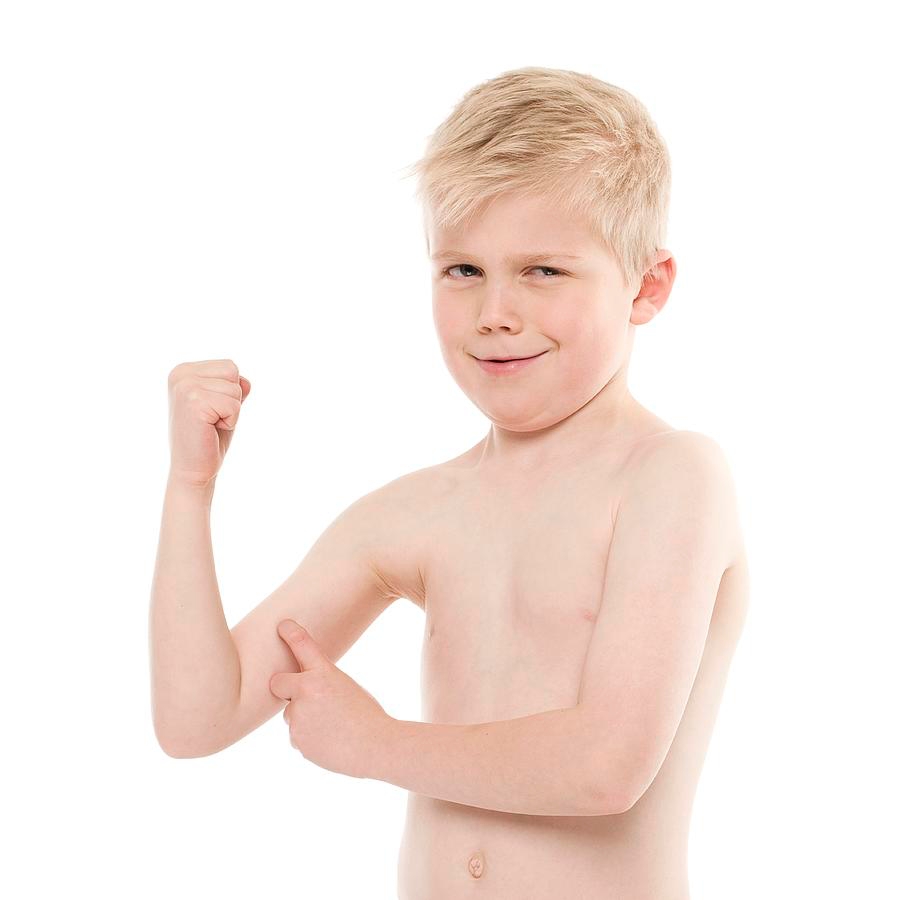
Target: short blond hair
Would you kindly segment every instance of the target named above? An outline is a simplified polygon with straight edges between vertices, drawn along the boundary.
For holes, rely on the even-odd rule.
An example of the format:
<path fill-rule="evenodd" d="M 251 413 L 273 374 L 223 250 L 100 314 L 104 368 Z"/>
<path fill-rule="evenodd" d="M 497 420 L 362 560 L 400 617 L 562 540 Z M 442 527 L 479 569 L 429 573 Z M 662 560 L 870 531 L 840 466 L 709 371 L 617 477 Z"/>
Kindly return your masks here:
<path fill-rule="evenodd" d="M 591 233 L 616 259 L 627 285 L 639 286 L 648 269 L 656 276 L 656 251 L 664 246 L 671 184 L 670 160 L 666 145 L 643 104 L 626 90 L 579 72 L 539 67 L 526 67 L 505 72 L 470 89 L 428 139 L 425 155 L 406 170 L 419 178 L 415 196 L 422 205 L 423 219 L 439 227 L 456 227 L 496 197 L 510 192 L 544 196 L 562 205 L 567 214 L 587 220 Z"/>

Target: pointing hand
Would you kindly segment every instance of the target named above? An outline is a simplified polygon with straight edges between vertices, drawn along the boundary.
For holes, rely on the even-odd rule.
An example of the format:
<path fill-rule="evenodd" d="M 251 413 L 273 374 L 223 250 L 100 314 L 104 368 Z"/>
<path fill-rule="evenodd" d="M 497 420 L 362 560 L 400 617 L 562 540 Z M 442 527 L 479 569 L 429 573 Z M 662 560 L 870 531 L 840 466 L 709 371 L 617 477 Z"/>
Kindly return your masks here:
<path fill-rule="evenodd" d="M 333 663 L 310 634 L 293 620 L 287 619 L 278 624 L 278 633 L 293 653 L 302 670 L 298 673 L 276 673 L 270 680 L 270 691 L 279 698 L 290 701 L 284 711 L 283 717 L 290 727 L 291 745 L 308 760 L 325 769 L 353 777 L 366 778 L 376 743 L 393 721 L 371 694 Z"/>

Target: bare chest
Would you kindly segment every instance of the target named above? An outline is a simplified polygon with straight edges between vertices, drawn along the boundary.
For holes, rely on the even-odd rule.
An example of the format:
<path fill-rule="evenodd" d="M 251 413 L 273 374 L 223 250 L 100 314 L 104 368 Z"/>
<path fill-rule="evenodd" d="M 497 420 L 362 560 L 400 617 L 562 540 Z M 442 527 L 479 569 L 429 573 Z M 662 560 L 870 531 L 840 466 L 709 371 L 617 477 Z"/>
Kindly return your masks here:
<path fill-rule="evenodd" d="M 539 483 L 510 488 L 454 471 L 430 497 L 416 550 L 422 590 L 417 598 L 426 613 L 421 658 L 422 720 L 455 725 L 502 720 L 575 705 L 579 701 L 585 661 L 601 608 L 607 562 L 622 482 L 623 465 L 612 460 L 609 465 L 561 473 Z M 450 803 L 410 792 L 398 871 L 401 898 L 458 898 L 491 887 L 492 896 L 566 896 L 687 898 L 687 826 L 691 803 L 736 638 L 746 587 L 745 566 L 741 563 L 723 577 L 704 658 L 683 721 L 664 766 L 640 803 L 622 815 L 589 817 L 526 816 Z"/>
<path fill-rule="evenodd" d="M 516 491 L 488 486 L 476 479 L 462 480 L 435 511 L 423 567 L 426 617 L 421 662 L 423 716 L 427 721 L 459 724 L 513 718 L 577 703 L 583 666 L 599 608 L 615 507 L 613 483 L 569 473 Z"/>

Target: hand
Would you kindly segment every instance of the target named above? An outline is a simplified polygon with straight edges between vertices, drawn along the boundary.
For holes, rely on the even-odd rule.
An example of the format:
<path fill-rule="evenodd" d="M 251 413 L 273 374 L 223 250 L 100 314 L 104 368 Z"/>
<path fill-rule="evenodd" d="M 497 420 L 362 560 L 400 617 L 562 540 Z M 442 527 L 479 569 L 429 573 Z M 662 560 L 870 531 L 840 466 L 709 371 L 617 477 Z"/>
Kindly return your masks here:
<path fill-rule="evenodd" d="M 290 728 L 291 746 L 300 751 L 304 758 L 325 769 L 353 777 L 366 778 L 374 748 L 393 720 L 370 694 L 330 660 L 308 631 L 298 625 L 293 619 L 279 622 L 278 633 L 292 651 L 302 670 L 298 673 L 276 673 L 270 680 L 270 691 L 277 697 L 290 701 L 282 716 Z"/>
<path fill-rule="evenodd" d="M 206 486 L 216 477 L 231 441 L 243 401 L 250 392 L 250 382 L 239 374 L 237 365 L 229 359 L 182 363 L 174 367 L 168 376 L 170 460 L 170 479 Z"/>

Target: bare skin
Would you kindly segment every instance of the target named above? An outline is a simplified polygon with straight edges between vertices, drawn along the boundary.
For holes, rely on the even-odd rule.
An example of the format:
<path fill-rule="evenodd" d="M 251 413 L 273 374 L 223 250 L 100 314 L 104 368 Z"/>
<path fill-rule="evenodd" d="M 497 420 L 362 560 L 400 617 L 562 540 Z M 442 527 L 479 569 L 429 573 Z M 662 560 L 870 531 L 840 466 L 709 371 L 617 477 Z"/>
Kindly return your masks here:
<path fill-rule="evenodd" d="M 456 458 L 396 480 L 334 523 L 293 575 L 228 634 L 216 590 L 196 616 L 196 633 L 211 636 L 209 655 L 224 658 L 229 678 L 195 679 L 193 658 L 178 652 L 190 584 L 201 581 L 215 589 L 208 535 L 208 502 L 172 492 L 173 526 L 163 532 L 154 601 L 154 689 L 157 732 L 174 756 L 206 755 L 232 743 L 273 715 L 271 623 L 297 613 L 337 661 L 373 618 L 398 597 L 408 597 L 426 613 L 422 658 L 423 720 L 434 723 L 470 724 L 511 719 L 579 704 L 597 682 L 585 678 L 593 636 L 615 634 L 595 626 L 623 620 L 607 615 L 631 596 L 621 585 L 640 562 L 644 540 L 602 605 L 614 525 L 634 496 L 642 461 L 673 440 L 675 429 L 637 403 L 626 388 L 626 374 L 636 327 L 651 321 L 665 305 L 676 271 L 670 252 L 656 250 L 656 267 L 630 285 L 607 250 L 580 224 L 539 198 L 510 195 L 496 202 L 463 227 L 429 232 L 429 251 L 434 257 L 433 309 L 443 357 L 454 380 L 492 424 L 486 438 Z M 650 785 L 624 813 L 584 816 L 525 815 L 464 805 L 409 792 L 406 827 L 399 856 L 398 883 L 400 900 L 460 900 L 475 891 L 494 900 L 605 898 L 620 900 L 688 900 L 687 843 L 692 802 L 747 604 L 747 562 L 735 513 L 721 514 L 712 566 L 722 572 L 704 651 L 678 731 Z M 190 482 L 209 483 L 221 464 L 222 436 L 214 434 L 217 417 L 232 428 L 249 385 L 229 359 L 177 367 L 170 376 L 175 426 L 193 416 L 192 427 L 173 428 L 180 472 Z M 605 796 L 632 799 L 638 793 L 622 774 L 622 784 L 598 788 Z M 182 536 L 201 539 L 207 551 L 198 570 Z M 535 357 L 526 365 L 482 364 L 495 357 Z M 338 617 L 333 613 L 334 593 L 349 595 Z M 298 671 L 279 644 L 279 668 Z M 183 568 L 194 580 L 171 577 Z M 197 708 L 211 711 L 197 723 Z"/>
<path fill-rule="evenodd" d="M 640 405 L 627 390 L 627 372 L 636 329 L 653 320 L 666 304 L 676 272 L 673 255 L 664 248 L 639 280 L 629 281 L 609 251 L 588 228 L 540 196 L 510 193 L 492 201 L 470 220 L 450 228 L 427 226 L 425 239 L 432 264 L 433 316 L 444 360 L 453 379 L 492 424 L 486 438 L 460 456 L 427 470 L 415 503 L 417 524 L 403 572 L 393 570 L 398 595 L 413 599 L 426 614 L 421 666 L 424 722 L 466 724 L 514 718 L 578 704 L 587 652 L 598 616 L 616 509 L 644 451 L 676 429 Z M 496 899 L 689 900 L 687 845 L 692 802 L 748 601 L 747 563 L 737 518 L 722 524 L 734 549 L 723 572 L 700 667 L 674 741 L 652 784 L 626 813 L 595 816 L 535 816 L 462 805 L 410 792 L 398 868 L 400 900 L 457 900 L 476 895 Z M 499 373 L 480 359 L 536 356 L 529 365 Z"/>
<path fill-rule="evenodd" d="M 645 447 L 673 428 L 639 407 L 631 413 L 613 445 L 574 455 L 564 465 L 510 475 L 484 461 L 486 439 L 459 457 L 431 469 L 431 480 L 423 482 L 421 543 L 410 548 L 409 583 L 397 588 L 423 609 L 426 617 L 421 662 L 423 721 L 456 724 L 509 719 L 577 703 L 584 660 L 598 609 L 616 499 L 628 469 Z M 736 529 L 733 563 L 723 577 L 700 669 L 679 730 L 658 776 L 640 800 L 625 813 L 597 817 L 520 815 L 451 803 L 410 792 L 398 868 L 400 900 L 456 900 L 472 895 L 495 898 L 593 898 L 605 900 L 688 900 L 687 844 L 692 802 L 746 608 L 748 583 L 744 546 Z"/>

